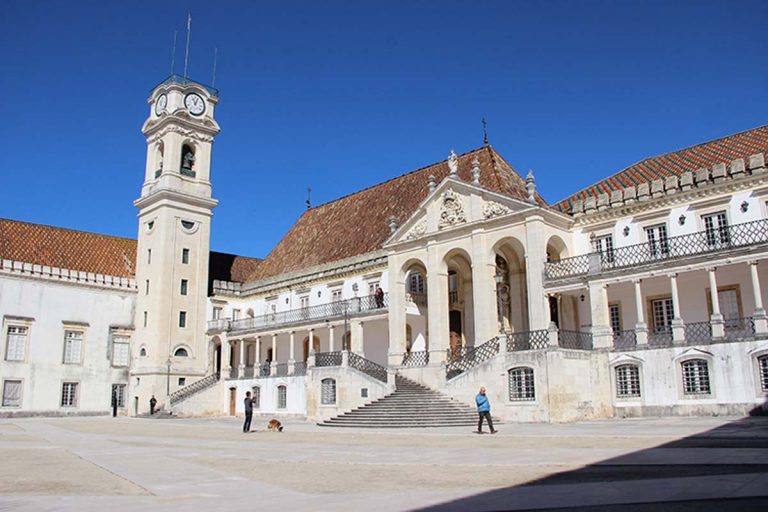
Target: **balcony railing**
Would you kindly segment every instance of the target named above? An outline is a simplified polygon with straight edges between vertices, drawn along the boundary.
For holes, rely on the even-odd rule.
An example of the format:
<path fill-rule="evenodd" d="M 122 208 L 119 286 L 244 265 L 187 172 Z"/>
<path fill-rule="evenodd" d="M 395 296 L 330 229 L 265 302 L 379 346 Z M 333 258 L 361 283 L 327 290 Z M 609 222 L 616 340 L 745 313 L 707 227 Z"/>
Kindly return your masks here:
<path fill-rule="evenodd" d="M 708 341 L 712 339 L 712 332 L 709 320 L 704 322 L 692 322 L 684 324 L 684 333 L 686 342 L 695 343 L 704 341 Z"/>
<path fill-rule="evenodd" d="M 559 342 L 559 346 L 565 348 L 583 350 L 591 350 L 593 341 L 592 334 L 588 332 L 565 330 L 558 330 Z"/>
<path fill-rule="evenodd" d="M 336 366 L 342 366 L 342 351 L 335 351 L 333 352 L 319 352 L 315 354 L 315 366 L 321 367 Z"/>
<path fill-rule="evenodd" d="M 220 330 L 239 331 L 253 331 L 318 321 L 344 318 L 345 316 L 352 317 L 386 311 L 388 307 L 388 294 L 384 293 L 383 297 L 378 298 L 373 295 L 308 307 L 292 309 L 287 311 L 270 313 L 253 317 L 242 318 L 237 320 L 213 320 L 208 323 L 208 331 Z"/>
<path fill-rule="evenodd" d="M 549 335 L 548 330 L 542 328 L 542 330 L 519 332 L 510 332 L 506 334 L 507 338 L 507 351 L 514 351 L 533 350 L 546 349 L 549 344 Z"/>
<path fill-rule="evenodd" d="M 748 338 L 752 338 L 756 335 L 755 330 L 754 319 L 750 317 L 743 318 L 729 319 L 725 320 L 725 338 L 729 340 L 735 340 Z"/>
<path fill-rule="evenodd" d="M 641 265 L 660 262 L 693 256 L 720 252 L 759 244 L 768 243 L 768 220 L 764 219 L 745 223 L 673 237 L 622 247 L 567 258 L 554 262 L 545 262 L 545 280 L 554 280 L 579 276 L 596 274 L 607 271 L 631 268 Z"/>
<path fill-rule="evenodd" d="M 621 331 L 613 331 L 613 344 L 614 348 L 619 349 L 625 349 L 632 348 L 636 347 L 637 343 L 636 331 L 632 330 L 625 330 Z"/>
<path fill-rule="evenodd" d="M 671 326 L 666 326 L 662 327 L 659 327 L 652 331 L 648 333 L 648 342 L 649 346 L 663 347 L 672 345 L 673 337 Z"/>
<path fill-rule="evenodd" d="M 403 358 L 401 366 L 408 367 L 413 367 L 426 366 L 429 362 L 429 351 L 413 351 L 411 352 L 407 352 L 403 354 Z"/>
<path fill-rule="evenodd" d="M 499 338 L 496 337 L 478 346 L 472 347 L 464 347 L 453 349 L 448 349 L 447 353 L 446 372 L 446 378 L 450 379 L 490 359 L 499 353 Z"/>
<path fill-rule="evenodd" d="M 385 383 L 387 382 L 387 368 L 367 359 L 353 352 L 349 352 L 348 357 L 349 367 L 357 370 L 368 375 L 373 378 Z"/>

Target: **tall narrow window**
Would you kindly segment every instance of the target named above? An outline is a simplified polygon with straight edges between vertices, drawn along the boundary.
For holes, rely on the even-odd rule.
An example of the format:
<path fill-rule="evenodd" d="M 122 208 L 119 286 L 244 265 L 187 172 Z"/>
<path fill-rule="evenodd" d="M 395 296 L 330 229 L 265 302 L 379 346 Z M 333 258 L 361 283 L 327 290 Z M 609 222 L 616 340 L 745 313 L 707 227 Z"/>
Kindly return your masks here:
<path fill-rule="evenodd" d="M 449 300 L 449 304 L 453 305 L 458 303 L 459 299 L 459 291 L 458 276 L 455 271 L 448 271 L 448 284 Z"/>
<path fill-rule="evenodd" d="M 617 398 L 628 398 L 639 397 L 641 396 L 639 374 L 639 369 L 638 365 L 628 364 L 618 366 L 615 368 L 616 390 Z"/>
<path fill-rule="evenodd" d="M 712 248 L 716 248 L 729 245 L 730 241 L 727 218 L 725 212 L 723 211 L 701 217 L 703 218 L 708 246 Z"/>
<path fill-rule="evenodd" d="M 83 335 L 82 331 L 72 331 L 69 330 L 65 331 L 64 350 L 64 364 L 80 364 L 81 360 Z"/>
<path fill-rule="evenodd" d="M 129 365 L 129 354 L 130 352 L 129 347 L 130 345 L 128 336 L 113 336 L 113 349 L 112 366 L 119 367 L 124 367 Z"/>
<path fill-rule="evenodd" d="M 189 262 L 189 249 L 185 248 L 183 248 L 182 251 L 182 255 L 181 260 L 182 264 L 188 264 Z"/>
<path fill-rule="evenodd" d="M 22 380 L 5 380 L 3 384 L 2 407 L 21 407 L 22 385 Z"/>
<path fill-rule="evenodd" d="M 526 367 L 519 367 L 508 370 L 509 401 L 531 401 L 535 400 L 535 395 L 534 372 L 532 368 Z"/>
<path fill-rule="evenodd" d="M 112 384 L 112 397 L 116 402 L 117 408 L 125 408 L 125 398 L 126 384 Z"/>
<path fill-rule="evenodd" d="M 10 325 L 7 330 L 6 343 L 6 350 L 5 359 L 8 361 L 25 361 L 26 344 L 28 329 L 26 326 L 18 326 Z"/>
<path fill-rule="evenodd" d="M 257 409 L 260 408 L 260 387 L 255 385 L 252 389 L 252 393 L 253 407 Z"/>
<path fill-rule="evenodd" d="M 180 292 L 181 295 L 187 295 L 188 289 L 188 280 L 186 279 L 181 279 Z"/>
<path fill-rule="evenodd" d="M 665 257 L 669 255 L 669 247 L 666 224 L 659 224 L 661 225 L 652 226 L 645 229 L 647 239 L 648 243 L 650 256 L 656 258 Z"/>
<path fill-rule="evenodd" d="M 145 295 L 148 295 L 149 293 L 150 285 L 150 281 L 147 279 L 145 282 Z"/>
<path fill-rule="evenodd" d="M 304 318 L 308 318 L 309 316 L 309 296 L 301 296 L 300 299 L 301 317 Z"/>
<path fill-rule="evenodd" d="M 614 252 L 612 235 L 603 235 L 605 236 L 596 237 L 593 242 L 594 244 L 594 251 L 600 254 L 602 262 L 607 263 L 612 263 L 614 260 Z"/>
<path fill-rule="evenodd" d="M 220 307 L 214 307 L 213 310 L 213 319 L 216 320 L 220 319 L 221 317 L 222 308 Z"/>
<path fill-rule="evenodd" d="M 618 304 L 610 304 L 609 307 L 610 324 L 614 334 L 618 334 L 622 331 L 622 327 L 620 305 Z"/>
<path fill-rule="evenodd" d="M 145 311 L 143 313 L 143 327 L 147 327 L 148 313 L 149 312 Z"/>
<path fill-rule="evenodd" d="M 324 405 L 331 405 L 336 403 L 336 381 L 331 378 L 326 378 L 321 381 L 321 403 Z"/>
<path fill-rule="evenodd" d="M 78 399 L 78 383 L 74 382 L 64 382 L 62 386 L 61 405 L 63 407 L 76 407 Z"/>
<path fill-rule="evenodd" d="M 668 331 L 671 327 L 671 324 L 673 317 L 674 306 L 671 298 L 651 300 L 652 318 L 652 329 L 654 333 L 659 333 Z"/>
<path fill-rule="evenodd" d="M 232 319 L 235 320 L 239 320 L 241 316 L 241 310 L 239 309 L 233 309 L 232 312 Z"/>
<path fill-rule="evenodd" d="M 187 317 L 187 312 L 185 311 L 180 311 L 179 316 L 179 327 L 183 328 L 186 327 Z"/>
<path fill-rule="evenodd" d="M 147 263 L 150 264 L 151 264 L 152 249 L 148 249 L 147 252 Z"/>
<path fill-rule="evenodd" d="M 424 278 L 422 274 L 417 271 L 413 271 L 409 274 L 408 285 L 408 291 L 413 294 L 425 294 L 425 287 Z"/>
<path fill-rule="evenodd" d="M 285 409 L 287 406 L 287 389 L 285 385 L 280 385 L 277 389 L 278 396 L 277 405 L 277 409 Z"/>
<path fill-rule="evenodd" d="M 763 355 L 758 358 L 758 365 L 760 376 L 761 389 L 764 392 L 768 391 L 768 355 Z"/>
<path fill-rule="evenodd" d="M 686 361 L 681 364 L 682 369 L 683 387 L 684 394 L 689 395 L 707 395 L 711 394 L 710 382 L 708 370 L 708 364 L 706 360 L 700 359 L 695 359 Z"/>

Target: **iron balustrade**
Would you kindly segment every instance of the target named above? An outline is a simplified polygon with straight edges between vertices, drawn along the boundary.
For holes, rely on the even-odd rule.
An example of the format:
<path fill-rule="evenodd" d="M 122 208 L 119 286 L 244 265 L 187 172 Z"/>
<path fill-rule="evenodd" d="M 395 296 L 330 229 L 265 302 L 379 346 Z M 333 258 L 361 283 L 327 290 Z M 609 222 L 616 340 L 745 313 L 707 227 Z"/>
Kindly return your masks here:
<path fill-rule="evenodd" d="M 297 362 L 295 363 L 294 364 L 294 370 L 293 375 L 298 376 L 302 376 L 306 375 L 307 366 L 306 362 Z"/>
<path fill-rule="evenodd" d="M 402 362 L 400 366 L 411 367 L 426 366 L 429 362 L 429 351 L 413 351 L 404 353 Z"/>
<path fill-rule="evenodd" d="M 684 330 L 686 342 L 694 343 L 706 341 L 710 341 L 712 338 L 712 331 L 710 322 L 706 321 L 704 322 L 692 322 L 684 324 Z"/>
<path fill-rule="evenodd" d="M 348 356 L 349 367 L 353 368 L 373 378 L 385 383 L 387 382 L 387 370 L 385 367 L 367 359 L 351 351 Z"/>
<path fill-rule="evenodd" d="M 342 351 L 334 351 L 332 352 L 319 352 L 315 354 L 315 366 L 320 367 L 341 366 L 342 362 Z"/>
<path fill-rule="evenodd" d="M 293 309 L 281 312 L 270 312 L 258 316 L 242 318 L 237 320 L 226 320 L 227 324 L 226 331 L 250 331 L 268 329 L 296 324 L 308 323 L 314 321 L 338 319 L 386 311 L 389 305 L 389 296 L 386 292 L 382 297 L 377 298 L 373 295 L 308 307 Z M 221 327 L 220 320 L 213 320 L 208 323 L 209 331 L 216 327 Z"/>
<path fill-rule="evenodd" d="M 462 347 L 455 349 L 447 349 L 446 378 L 450 379 L 490 359 L 499 353 L 499 338 L 496 337 L 476 347 Z"/>
<path fill-rule="evenodd" d="M 637 344 L 637 338 L 635 330 L 623 330 L 619 331 L 613 331 L 613 345 L 615 349 L 622 349 L 635 348 Z"/>
<path fill-rule="evenodd" d="M 406 300 L 420 306 L 426 306 L 428 302 L 426 293 L 411 292 L 406 292 Z"/>
<path fill-rule="evenodd" d="M 746 317 L 744 318 L 726 319 L 724 327 L 725 329 L 725 338 L 729 340 L 736 340 L 750 338 L 755 338 L 755 330 L 754 319 L 751 317 Z"/>
<path fill-rule="evenodd" d="M 583 350 L 592 350 L 592 334 L 588 332 L 575 331 L 569 330 L 558 330 L 558 336 L 559 346 L 565 348 Z"/>
<path fill-rule="evenodd" d="M 549 335 L 548 330 L 544 329 L 540 330 L 519 332 L 510 332 L 506 334 L 507 339 L 506 346 L 508 351 L 536 350 L 545 349 L 549 346 Z"/>
<path fill-rule="evenodd" d="M 668 237 L 624 247 L 614 247 L 609 250 L 581 255 L 545 263 L 545 279 L 552 280 L 583 275 L 597 274 L 606 271 L 630 268 L 640 265 L 659 262 L 686 257 L 719 252 L 768 242 L 768 219 L 761 220 L 721 227 L 673 237 Z"/>
<path fill-rule="evenodd" d="M 216 332 L 220 332 L 227 331 L 229 328 L 230 321 L 227 319 L 215 319 L 207 322 L 207 330 L 209 333 Z"/>
<path fill-rule="evenodd" d="M 271 363 L 269 362 L 265 362 L 258 366 L 258 370 L 257 375 L 259 377 L 269 377 L 271 374 Z"/>
<path fill-rule="evenodd" d="M 170 395 L 170 405 L 172 406 L 199 392 L 204 390 L 214 385 L 219 381 L 220 377 L 219 373 L 217 372 L 192 383 L 176 391 Z"/>
<path fill-rule="evenodd" d="M 283 377 L 288 375 L 288 363 L 276 363 L 278 364 L 274 365 L 274 370 L 273 375 L 277 377 Z"/>
<path fill-rule="evenodd" d="M 648 335 L 648 342 L 649 346 L 654 346 L 659 347 L 670 346 L 673 340 L 673 336 L 671 326 L 666 326 L 662 327 L 658 327 L 652 331 Z"/>

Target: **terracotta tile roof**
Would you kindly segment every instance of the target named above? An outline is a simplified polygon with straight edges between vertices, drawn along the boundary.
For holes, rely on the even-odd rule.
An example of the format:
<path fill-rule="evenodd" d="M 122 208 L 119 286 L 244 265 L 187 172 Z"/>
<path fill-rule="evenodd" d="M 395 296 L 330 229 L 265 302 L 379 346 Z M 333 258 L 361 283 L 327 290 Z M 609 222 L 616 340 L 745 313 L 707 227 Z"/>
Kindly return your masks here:
<path fill-rule="evenodd" d="M 636 186 L 641 183 L 676 175 L 706 167 L 709 168 L 718 163 L 729 164 L 732 160 L 740 158 L 746 159 L 753 154 L 768 152 L 768 125 L 767 125 L 672 152 L 642 160 L 607 178 L 557 203 L 554 207 L 562 211 L 569 212 L 574 200 L 584 199 L 590 196 L 596 197 L 600 193 L 609 193 L 614 190 Z"/>
<path fill-rule="evenodd" d="M 0 259 L 5 259 L 41 265 L 122 277 L 133 277 L 135 273 L 135 264 L 137 245 L 136 240 L 6 219 L 0 219 Z M 258 267 L 259 259 L 214 252 L 210 252 L 209 279 L 236 281 L 241 282 Z"/>
<path fill-rule="evenodd" d="M 390 235 L 387 218 L 394 216 L 399 225 L 406 221 L 428 194 L 428 176 L 434 175 L 438 184 L 449 174 L 448 161 L 444 160 L 328 203 L 307 210 L 250 276 L 249 280 L 258 280 L 379 250 Z M 525 200 L 527 196 L 524 179 L 489 145 L 458 156 L 458 175 L 461 180 L 471 182 L 471 163 L 476 155 L 481 167 L 480 183 L 483 187 L 512 197 Z M 537 196 L 540 204 L 546 206 L 544 200 Z"/>

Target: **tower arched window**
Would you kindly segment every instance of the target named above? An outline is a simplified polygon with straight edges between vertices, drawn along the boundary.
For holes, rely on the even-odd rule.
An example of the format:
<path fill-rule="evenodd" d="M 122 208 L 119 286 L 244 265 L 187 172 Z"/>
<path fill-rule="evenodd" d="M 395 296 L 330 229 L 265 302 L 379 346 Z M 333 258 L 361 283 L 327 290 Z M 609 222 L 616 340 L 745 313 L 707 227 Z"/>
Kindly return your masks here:
<path fill-rule="evenodd" d="M 188 353 L 187 349 L 183 347 L 178 347 L 174 352 L 174 357 L 188 357 Z"/>
<path fill-rule="evenodd" d="M 196 173 L 194 168 L 196 156 L 194 146 L 190 144 L 182 144 L 181 163 L 180 174 L 191 177 L 195 177 Z"/>
<path fill-rule="evenodd" d="M 164 161 L 164 146 L 162 140 L 156 144 L 155 151 L 155 178 L 157 178 L 161 175 L 163 171 Z"/>

